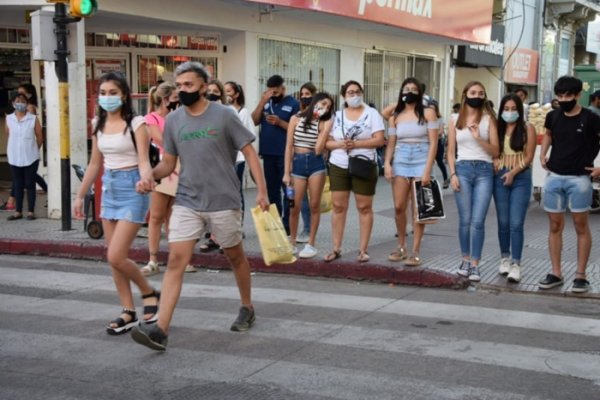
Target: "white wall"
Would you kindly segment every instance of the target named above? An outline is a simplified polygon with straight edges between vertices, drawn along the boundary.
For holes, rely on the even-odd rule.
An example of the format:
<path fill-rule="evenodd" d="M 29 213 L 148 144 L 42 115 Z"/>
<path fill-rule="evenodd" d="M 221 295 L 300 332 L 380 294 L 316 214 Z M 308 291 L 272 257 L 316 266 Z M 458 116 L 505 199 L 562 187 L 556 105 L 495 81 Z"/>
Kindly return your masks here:
<path fill-rule="evenodd" d="M 466 84 L 471 81 L 480 81 L 485 87 L 488 99 L 494 103 L 495 109 L 497 111 L 503 92 L 501 81 L 499 80 L 500 74 L 500 68 L 491 68 L 491 71 L 485 68 L 473 68 L 457 67 L 455 69 L 454 94 L 452 102 L 456 103 L 460 102 L 463 89 Z"/>

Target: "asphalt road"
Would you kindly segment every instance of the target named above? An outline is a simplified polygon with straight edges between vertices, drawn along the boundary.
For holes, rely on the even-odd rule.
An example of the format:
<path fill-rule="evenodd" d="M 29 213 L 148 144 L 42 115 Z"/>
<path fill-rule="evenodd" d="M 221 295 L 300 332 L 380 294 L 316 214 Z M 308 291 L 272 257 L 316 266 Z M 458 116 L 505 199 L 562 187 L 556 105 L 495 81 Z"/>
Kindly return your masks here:
<path fill-rule="evenodd" d="M 249 333 L 233 333 L 228 330 L 237 313 L 238 299 L 233 277 L 229 272 L 202 271 L 187 275 L 182 296 L 174 318 L 167 353 L 156 353 L 134 343 L 128 335 L 113 337 L 106 334 L 103 326 L 119 313 L 119 306 L 108 267 L 104 263 L 23 256 L 0 256 L 0 399 L 111 399 L 132 398 L 155 399 L 467 399 L 600 399 L 600 303 L 596 300 L 476 290 L 450 291 L 271 275 L 255 275 L 253 292 L 258 321 Z M 152 278 L 159 287 L 162 274 Z"/>

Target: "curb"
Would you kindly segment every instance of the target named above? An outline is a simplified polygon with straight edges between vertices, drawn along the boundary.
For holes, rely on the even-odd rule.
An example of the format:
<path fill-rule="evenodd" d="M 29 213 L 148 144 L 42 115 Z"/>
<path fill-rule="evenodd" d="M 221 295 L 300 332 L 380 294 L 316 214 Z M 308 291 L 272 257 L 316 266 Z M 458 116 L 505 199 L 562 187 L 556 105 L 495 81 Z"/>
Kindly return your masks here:
<path fill-rule="evenodd" d="M 270 266 L 266 266 L 260 253 L 247 252 L 247 257 L 252 271 L 264 273 L 276 273 L 303 276 L 315 276 L 329 278 L 342 278 L 346 279 L 404 285 L 457 289 L 466 289 L 469 285 L 469 280 L 442 271 L 420 268 L 410 268 L 394 267 L 371 262 L 362 264 L 341 259 L 328 263 L 319 260 L 309 259 L 298 259 L 294 264 L 274 264 Z M 0 254 L 25 255 L 30 255 L 102 261 L 106 261 L 106 252 L 105 245 L 86 242 L 73 242 L 42 240 L 31 241 L 11 239 L 0 239 Z M 193 254 L 191 264 L 224 271 L 230 269 L 228 261 L 224 255 L 217 252 Z M 145 263 L 148 259 L 148 248 L 132 247 L 129 253 L 130 258 L 136 262 Z M 169 252 L 160 250 L 158 256 L 159 262 L 166 263 Z"/>

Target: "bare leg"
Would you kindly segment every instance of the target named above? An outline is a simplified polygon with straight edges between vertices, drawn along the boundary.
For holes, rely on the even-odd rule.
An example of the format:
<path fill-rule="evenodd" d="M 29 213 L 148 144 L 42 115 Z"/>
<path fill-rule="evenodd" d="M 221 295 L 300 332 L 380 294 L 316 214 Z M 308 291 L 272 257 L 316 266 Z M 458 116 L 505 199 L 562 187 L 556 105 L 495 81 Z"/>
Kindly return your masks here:
<path fill-rule="evenodd" d="M 577 253 L 578 257 L 577 270 L 578 278 L 585 277 L 587 264 L 589 259 L 592 243 L 592 239 L 589 224 L 589 215 L 588 211 L 583 213 L 572 213 L 572 217 L 577 237 Z"/>
<path fill-rule="evenodd" d="M 359 251 L 363 252 L 367 252 L 367 251 L 372 229 L 374 217 L 372 208 L 373 196 L 370 196 L 355 194 L 356 206 L 359 214 L 360 234 L 360 246 Z"/>
<path fill-rule="evenodd" d="M 552 265 L 552 274 L 558 277 L 562 277 L 561 266 L 562 237 L 565 222 L 564 213 L 548 213 L 549 221 L 550 223 L 548 243 L 550 256 Z"/>
<path fill-rule="evenodd" d="M 244 251 L 242 241 L 238 245 L 225 249 L 224 252 L 230 263 L 233 269 L 240 296 L 242 306 L 252 308 L 251 295 L 251 283 L 250 266 Z"/>
<path fill-rule="evenodd" d="M 321 199 L 325 182 L 326 174 L 316 174 L 309 177 L 308 181 L 308 185 L 310 209 L 311 221 L 310 227 L 309 244 L 314 247 L 315 246 L 316 236 L 320 222 L 320 209 Z"/>

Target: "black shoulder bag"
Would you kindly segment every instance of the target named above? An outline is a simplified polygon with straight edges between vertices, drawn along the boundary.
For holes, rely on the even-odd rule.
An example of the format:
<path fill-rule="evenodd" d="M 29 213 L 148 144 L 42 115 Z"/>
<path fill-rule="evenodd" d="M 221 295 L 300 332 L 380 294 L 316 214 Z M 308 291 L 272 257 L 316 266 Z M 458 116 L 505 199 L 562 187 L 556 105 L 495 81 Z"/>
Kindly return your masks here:
<path fill-rule="evenodd" d="M 348 172 L 350 176 L 361 179 L 367 180 L 371 180 L 377 176 L 377 165 L 375 161 L 370 159 L 366 155 L 350 156 L 349 150 L 348 152 Z M 347 137 L 344 127 L 344 110 L 342 110 L 341 113 L 342 131 L 344 138 L 348 138 Z"/>
<path fill-rule="evenodd" d="M 154 168 L 160 161 L 160 152 L 157 146 L 150 142 L 149 145 L 149 149 L 148 156 L 151 167 Z M 135 133 L 131 126 L 129 124 L 129 128 L 134 147 L 137 154 L 137 145 L 135 137 Z"/>

